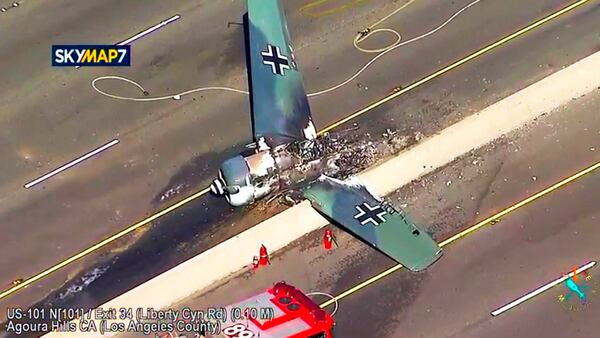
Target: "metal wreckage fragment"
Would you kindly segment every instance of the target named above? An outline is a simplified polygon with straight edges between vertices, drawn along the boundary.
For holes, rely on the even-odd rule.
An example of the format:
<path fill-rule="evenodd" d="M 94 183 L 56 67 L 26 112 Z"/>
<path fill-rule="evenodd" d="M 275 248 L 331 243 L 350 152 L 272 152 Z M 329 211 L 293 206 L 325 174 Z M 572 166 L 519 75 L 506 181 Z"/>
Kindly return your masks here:
<path fill-rule="evenodd" d="M 295 165 L 289 169 L 278 172 L 279 183 L 287 188 L 270 198 L 267 204 L 276 199 L 287 205 L 295 204 L 303 199 L 301 191 L 302 187 L 323 175 L 339 179 L 343 179 L 356 174 L 372 165 L 381 159 L 396 153 L 408 146 L 408 137 L 400 135 L 395 131 L 388 129 L 376 140 L 369 134 L 352 133 L 359 128 L 355 127 L 350 129 L 324 135 L 314 140 L 292 143 L 286 147 L 280 157 L 294 158 Z"/>

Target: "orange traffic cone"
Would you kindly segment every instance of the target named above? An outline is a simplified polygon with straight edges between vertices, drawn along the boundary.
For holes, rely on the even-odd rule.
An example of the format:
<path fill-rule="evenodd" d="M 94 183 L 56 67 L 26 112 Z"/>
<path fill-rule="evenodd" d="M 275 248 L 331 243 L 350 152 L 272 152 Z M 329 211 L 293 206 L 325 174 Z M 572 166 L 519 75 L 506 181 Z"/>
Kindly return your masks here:
<path fill-rule="evenodd" d="M 266 247 L 263 245 L 261 245 L 260 250 L 259 264 L 263 266 L 269 264 L 271 264 L 269 259 Z"/>

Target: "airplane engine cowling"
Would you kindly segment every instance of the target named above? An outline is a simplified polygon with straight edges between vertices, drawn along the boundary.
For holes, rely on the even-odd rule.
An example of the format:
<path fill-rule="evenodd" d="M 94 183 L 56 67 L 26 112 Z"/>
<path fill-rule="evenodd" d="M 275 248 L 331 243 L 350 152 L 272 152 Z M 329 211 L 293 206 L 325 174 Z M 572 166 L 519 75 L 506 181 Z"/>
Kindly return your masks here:
<path fill-rule="evenodd" d="M 210 187 L 212 193 L 219 196 L 224 195 L 228 202 L 233 206 L 240 206 L 249 204 L 254 201 L 255 189 L 251 181 L 250 170 L 246 162 L 242 156 L 238 155 L 223 162 L 220 168 L 218 177 L 213 182 Z"/>

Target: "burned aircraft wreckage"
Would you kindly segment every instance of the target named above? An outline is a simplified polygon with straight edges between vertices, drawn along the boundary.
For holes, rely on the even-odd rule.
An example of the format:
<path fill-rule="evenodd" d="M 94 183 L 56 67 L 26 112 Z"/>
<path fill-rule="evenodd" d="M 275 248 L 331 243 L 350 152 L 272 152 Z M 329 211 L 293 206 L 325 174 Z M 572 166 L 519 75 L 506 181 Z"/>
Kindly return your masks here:
<path fill-rule="evenodd" d="M 274 197 L 281 197 L 280 201 L 286 204 L 293 204 L 301 198 L 297 192 L 305 185 L 315 180 L 322 175 L 344 179 L 366 168 L 382 158 L 397 152 L 406 146 L 408 138 L 397 135 L 397 132 L 389 130 L 383 133 L 381 139 L 375 140 L 368 134 L 354 133 L 359 128 L 355 128 L 334 133 L 327 133 L 321 137 L 281 145 L 272 149 L 262 148 L 255 143 L 248 146 L 246 151 L 222 163 L 219 175 L 210 186 L 212 193 L 225 196 L 230 204 L 236 206 L 246 205 L 275 192 Z"/>
<path fill-rule="evenodd" d="M 351 178 L 345 178 L 374 163 L 376 159 L 385 156 L 385 149 L 394 151 L 394 142 L 374 142 L 355 133 L 324 134 L 318 138 L 312 119 L 308 100 L 295 59 L 283 10 L 278 0 L 248 0 L 248 13 L 244 19 L 249 80 L 250 104 L 253 126 L 254 143 L 243 153 L 223 162 L 216 178 L 210 188 L 214 194 L 224 196 L 232 206 L 248 205 L 270 194 L 276 196 L 281 193 L 295 202 L 299 198 L 309 200 L 314 209 L 338 223 L 352 233 L 413 271 L 422 271 L 443 255 L 441 249 L 429 235 L 388 203 Z M 398 139 L 393 133 L 388 132 L 388 138 Z"/>

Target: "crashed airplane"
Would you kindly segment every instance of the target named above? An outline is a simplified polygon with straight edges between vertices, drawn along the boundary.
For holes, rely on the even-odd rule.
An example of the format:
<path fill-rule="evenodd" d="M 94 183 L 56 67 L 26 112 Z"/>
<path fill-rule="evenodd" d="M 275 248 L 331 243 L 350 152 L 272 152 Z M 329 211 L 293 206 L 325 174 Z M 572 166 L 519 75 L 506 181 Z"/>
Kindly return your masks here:
<path fill-rule="evenodd" d="M 413 271 L 422 271 L 442 256 L 442 250 L 428 234 L 407 218 L 405 214 L 371 193 L 367 188 L 355 179 L 340 180 L 332 177 L 342 170 L 338 164 L 342 157 L 361 152 L 360 147 L 344 142 L 331 142 L 331 135 L 318 136 L 314 126 L 301 74 L 294 56 L 284 12 L 278 0 L 248 0 L 248 12 L 244 17 L 244 26 L 254 143 L 248 146 L 245 152 L 223 162 L 216 178 L 210 188 L 213 195 L 224 196 L 231 206 L 248 205 L 270 194 L 291 190 L 299 192 L 302 198 L 309 200 L 314 208 L 369 244 Z"/>

